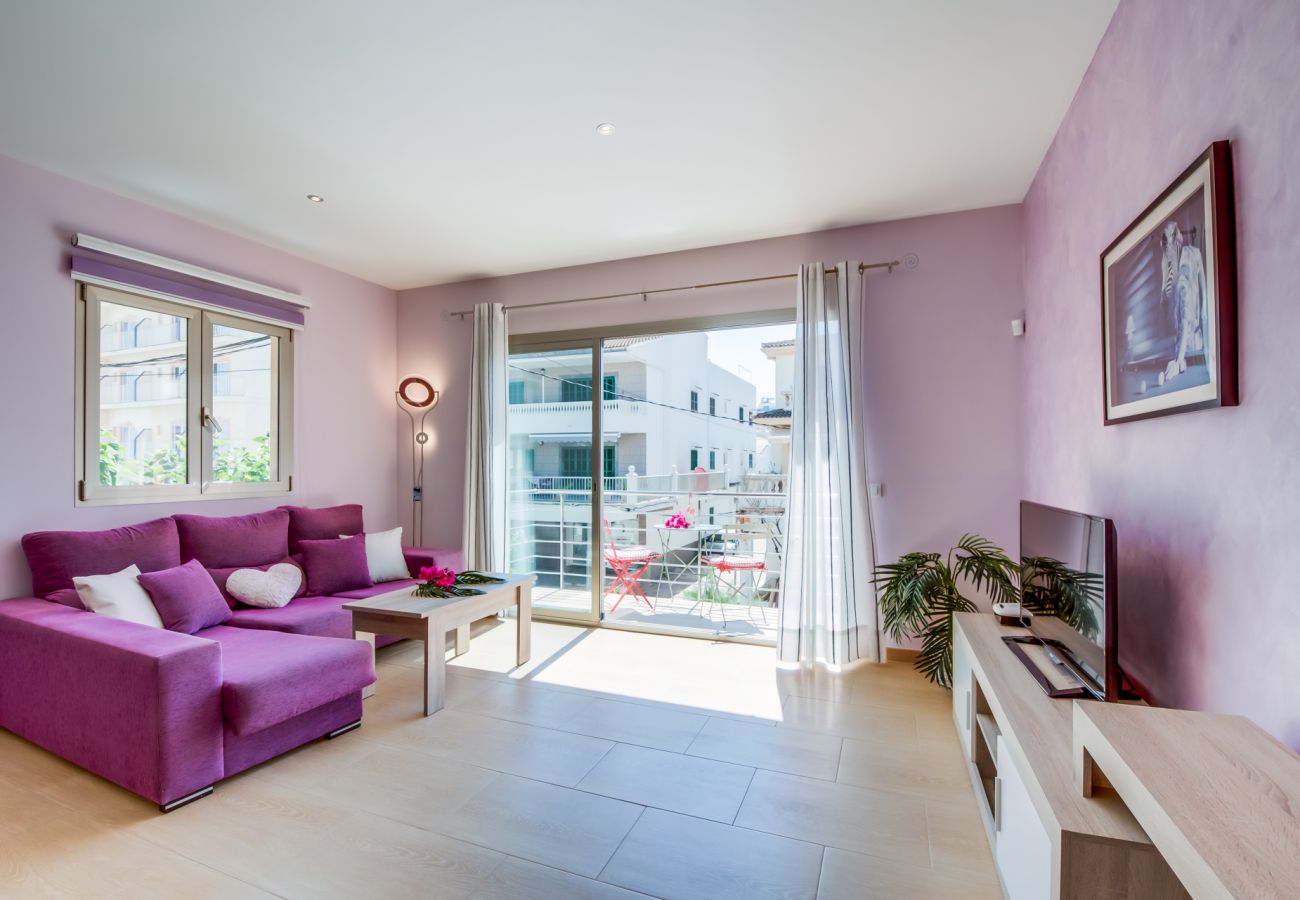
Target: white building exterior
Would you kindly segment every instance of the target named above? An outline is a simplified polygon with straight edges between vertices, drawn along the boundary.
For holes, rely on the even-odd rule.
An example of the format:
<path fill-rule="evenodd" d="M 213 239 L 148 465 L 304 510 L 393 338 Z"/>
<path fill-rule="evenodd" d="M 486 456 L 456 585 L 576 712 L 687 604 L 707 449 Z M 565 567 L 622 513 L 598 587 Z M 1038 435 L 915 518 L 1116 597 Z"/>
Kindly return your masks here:
<path fill-rule="evenodd" d="M 776 395 L 768 405 L 754 414 L 754 423 L 763 427 L 768 444 L 766 459 L 768 465 L 765 471 L 777 474 L 788 474 L 790 470 L 791 434 L 795 353 L 795 340 L 784 340 L 763 343 L 760 348 L 775 367 L 775 385 Z"/>
<path fill-rule="evenodd" d="M 695 333 L 606 341 L 604 353 L 604 382 L 602 388 L 605 476 L 624 476 L 633 468 L 638 476 L 654 478 L 697 468 L 723 473 L 725 484 L 737 484 L 754 465 L 760 433 L 749 421 L 757 400 L 755 385 L 709 361 L 706 334 Z M 531 479 L 560 477 L 579 478 L 591 476 L 591 367 L 585 349 L 511 358 L 508 418 L 512 485 L 522 487 Z"/>

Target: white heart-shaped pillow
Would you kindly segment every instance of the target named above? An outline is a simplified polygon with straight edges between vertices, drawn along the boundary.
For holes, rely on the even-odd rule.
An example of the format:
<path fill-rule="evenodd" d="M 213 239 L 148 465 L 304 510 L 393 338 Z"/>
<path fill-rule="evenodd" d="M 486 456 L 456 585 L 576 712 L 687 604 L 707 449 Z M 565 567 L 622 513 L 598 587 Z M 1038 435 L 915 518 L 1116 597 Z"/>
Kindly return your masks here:
<path fill-rule="evenodd" d="M 248 605 L 263 608 L 277 608 L 285 606 L 293 599 L 302 583 L 302 571 L 291 563 L 280 563 L 270 567 L 265 571 L 257 569 L 241 569 L 234 572 L 227 578 L 226 589 L 231 596 Z"/>

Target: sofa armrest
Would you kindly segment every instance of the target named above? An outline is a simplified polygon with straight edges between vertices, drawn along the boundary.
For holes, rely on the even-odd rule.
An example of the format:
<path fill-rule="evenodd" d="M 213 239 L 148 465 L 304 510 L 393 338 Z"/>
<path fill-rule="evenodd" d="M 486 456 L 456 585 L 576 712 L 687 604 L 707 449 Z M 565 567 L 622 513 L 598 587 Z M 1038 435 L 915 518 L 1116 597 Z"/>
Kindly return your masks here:
<path fill-rule="evenodd" d="M 403 549 L 410 576 L 416 578 L 421 567 L 433 566 L 449 567 L 458 572 L 464 569 L 464 555 L 459 549 L 439 548 L 413 548 Z"/>
<path fill-rule="evenodd" d="M 404 548 L 403 550 L 409 574 L 413 578 L 418 578 L 420 568 L 429 567 L 435 565 L 435 559 L 432 550 L 425 548 Z"/>
<path fill-rule="evenodd" d="M 223 776 L 220 645 L 201 638 L 75 610 L 41 599 L 0 600 L 0 725 L 62 757 L 161 805 L 213 784 Z"/>

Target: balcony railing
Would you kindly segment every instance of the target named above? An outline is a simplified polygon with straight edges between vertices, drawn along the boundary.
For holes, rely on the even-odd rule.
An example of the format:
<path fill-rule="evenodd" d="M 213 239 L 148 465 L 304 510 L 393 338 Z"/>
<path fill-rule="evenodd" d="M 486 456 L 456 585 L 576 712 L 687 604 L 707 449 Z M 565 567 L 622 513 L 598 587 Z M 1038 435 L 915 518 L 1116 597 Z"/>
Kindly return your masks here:
<path fill-rule="evenodd" d="M 739 622 L 760 637 L 773 634 L 783 572 L 785 495 L 768 492 L 719 490 L 697 491 L 656 490 L 651 494 L 662 502 L 649 508 L 638 501 L 646 495 L 640 489 L 622 498 L 606 489 L 603 512 L 609 525 L 592 534 L 590 516 L 591 490 L 587 489 L 519 489 L 512 492 L 508 543 L 511 570 L 538 576 L 536 605 L 545 609 L 547 592 L 569 597 L 573 608 L 581 608 L 591 586 L 593 554 L 598 560 L 603 615 L 654 625 L 657 618 L 671 627 L 707 614 L 695 628 L 714 623 L 719 633 L 728 633 L 727 622 Z M 605 557 L 612 544 L 614 548 L 645 547 L 659 555 L 637 578 L 638 585 L 657 604 L 655 612 L 629 596 L 614 610 L 621 588 L 605 593 L 616 578 Z M 751 568 L 727 570 L 709 563 L 722 557 L 745 561 Z M 665 522 L 676 513 L 688 520 L 688 528 L 667 528 Z"/>
<path fill-rule="evenodd" d="M 607 502 L 634 505 L 652 502 L 658 497 L 687 493 L 703 493 L 727 490 L 729 475 L 724 469 L 702 472 L 688 472 L 649 476 L 632 473 L 621 476 L 609 476 L 602 479 Z M 533 502 L 557 503 L 562 500 L 567 503 L 589 503 L 594 479 L 584 476 L 533 475 L 527 478 L 527 487 L 518 489 L 534 492 Z M 757 491 L 766 494 L 774 493 L 764 489 L 768 483 L 764 481 Z M 586 493 L 586 499 L 578 499 L 577 495 Z M 747 489 L 755 490 L 746 483 Z"/>
<path fill-rule="evenodd" d="M 508 405 L 508 415 L 557 414 L 591 412 L 591 400 L 583 401 L 554 401 L 523 403 L 512 403 Z M 634 399 L 602 400 L 602 410 L 607 413 L 618 412 L 640 415 L 646 411 L 647 404 Z"/>

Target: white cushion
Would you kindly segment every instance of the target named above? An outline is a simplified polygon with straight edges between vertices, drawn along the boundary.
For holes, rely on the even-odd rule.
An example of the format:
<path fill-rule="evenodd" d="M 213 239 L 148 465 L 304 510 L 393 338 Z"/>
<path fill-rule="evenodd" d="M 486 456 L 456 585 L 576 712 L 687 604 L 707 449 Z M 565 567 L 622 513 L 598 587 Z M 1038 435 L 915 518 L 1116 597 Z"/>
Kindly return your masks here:
<path fill-rule="evenodd" d="M 127 569 L 111 574 L 73 577 L 72 581 L 80 599 L 87 609 L 98 614 L 159 628 L 163 627 L 161 619 L 148 594 L 138 581 L 140 570 L 136 565 L 131 565 Z"/>
<path fill-rule="evenodd" d="M 372 582 L 379 583 L 411 578 L 402 546 L 403 529 L 401 526 L 382 532 L 369 533 L 364 534 L 367 561 L 369 572 Z M 351 535 L 340 535 L 342 539 Z"/>
<path fill-rule="evenodd" d="M 241 569 L 231 573 L 226 582 L 226 590 L 231 596 L 247 605 L 262 608 L 278 608 L 287 605 L 297 593 L 302 581 L 302 572 L 299 567 L 290 563 L 279 563 L 264 570 L 256 569 Z"/>

